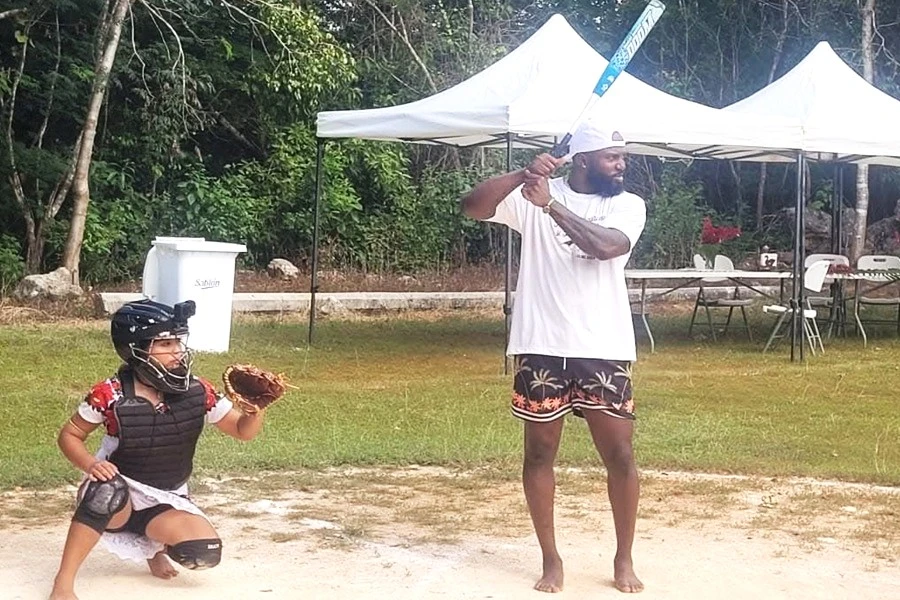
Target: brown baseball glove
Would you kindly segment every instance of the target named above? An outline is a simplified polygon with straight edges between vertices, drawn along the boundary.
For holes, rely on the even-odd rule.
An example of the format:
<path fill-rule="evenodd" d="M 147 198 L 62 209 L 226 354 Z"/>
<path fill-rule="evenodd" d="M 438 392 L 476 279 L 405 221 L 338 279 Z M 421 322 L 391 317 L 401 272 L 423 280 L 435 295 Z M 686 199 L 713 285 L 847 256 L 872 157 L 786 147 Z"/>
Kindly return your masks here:
<path fill-rule="evenodd" d="M 248 414 L 254 414 L 266 408 L 283 396 L 286 390 L 287 385 L 283 374 L 275 374 L 259 368 L 251 364 L 235 364 L 227 367 L 223 374 L 223 381 L 226 393 L 239 409 Z"/>

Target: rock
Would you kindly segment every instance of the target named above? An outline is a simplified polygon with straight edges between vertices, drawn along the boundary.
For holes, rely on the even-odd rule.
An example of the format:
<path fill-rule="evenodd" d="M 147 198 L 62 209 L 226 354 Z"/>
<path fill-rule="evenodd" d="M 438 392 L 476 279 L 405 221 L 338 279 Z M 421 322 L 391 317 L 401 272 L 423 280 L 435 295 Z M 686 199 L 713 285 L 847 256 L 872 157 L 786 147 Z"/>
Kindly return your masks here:
<path fill-rule="evenodd" d="M 831 212 L 807 208 L 805 233 L 807 254 L 818 253 L 831 253 Z M 794 226 L 794 207 L 787 207 L 772 215 L 772 220 L 769 225 L 769 229 L 775 237 L 791 238 Z M 841 224 L 843 240 L 849 240 L 853 233 L 856 216 L 855 210 L 845 207 L 842 211 Z M 773 251 L 790 252 L 787 248 L 773 248 Z M 778 261 L 782 262 L 781 256 Z"/>
<path fill-rule="evenodd" d="M 80 297 L 83 293 L 82 288 L 72 283 L 72 273 L 64 267 L 60 267 L 51 273 L 31 275 L 27 276 L 19 282 L 13 294 L 15 298 L 22 300 L 41 298 L 56 300 Z"/>
<path fill-rule="evenodd" d="M 300 273 L 299 269 L 288 260 L 281 258 L 274 258 L 267 266 L 267 271 L 270 276 L 273 277 L 285 280 L 295 279 L 299 277 Z"/>
<path fill-rule="evenodd" d="M 880 220 L 867 227 L 866 238 L 866 249 L 867 253 L 880 254 L 900 254 L 900 219 L 894 216 Z"/>
<path fill-rule="evenodd" d="M 331 298 L 327 298 L 317 304 L 316 311 L 323 316 L 340 316 L 348 314 L 349 312 L 348 308 L 339 300 Z"/>

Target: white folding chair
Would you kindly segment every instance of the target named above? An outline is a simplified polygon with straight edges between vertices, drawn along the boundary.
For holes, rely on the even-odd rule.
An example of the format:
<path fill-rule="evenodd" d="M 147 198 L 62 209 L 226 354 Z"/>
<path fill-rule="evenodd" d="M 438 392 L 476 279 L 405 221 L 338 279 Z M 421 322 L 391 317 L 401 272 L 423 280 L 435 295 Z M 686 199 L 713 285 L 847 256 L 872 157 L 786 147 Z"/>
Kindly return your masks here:
<path fill-rule="evenodd" d="M 828 336 L 830 339 L 835 323 L 843 334 L 843 325 L 846 315 L 844 308 L 842 284 L 834 281 L 831 288 L 831 294 L 827 295 L 820 294 L 808 296 L 809 306 L 814 308 L 819 307 L 828 308 Z M 850 266 L 850 259 L 846 256 L 840 254 L 822 253 L 815 253 L 807 256 L 804 262 L 804 269 L 808 268 L 816 262 L 825 261 L 831 265 Z"/>
<path fill-rule="evenodd" d="M 850 261 L 848 257 L 840 254 L 820 253 L 815 253 L 807 256 L 804 262 L 804 269 L 808 268 L 818 261 L 825 261 L 831 264 L 850 266 Z"/>
<path fill-rule="evenodd" d="M 824 346 L 816 320 L 816 310 L 812 308 L 807 297 L 806 305 L 802 310 L 802 322 L 811 351 L 815 354 L 817 345 L 820 352 L 824 353 Z M 765 313 L 771 313 L 779 316 L 763 350 L 764 353 L 769 350 L 775 340 L 785 337 L 788 331 L 782 332 L 782 328 L 788 325 L 788 317 L 792 317 L 796 310 L 784 305 L 767 305 L 762 308 Z M 815 292 L 821 291 L 826 278 L 830 262 L 822 260 L 809 265 L 804 274 L 803 285 L 807 290 Z"/>
<path fill-rule="evenodd" d="M 695 269 L 700 270 L 709 270 L 711 267 L 703 256 L 699 254 L 693 254 L 693 261 Z"/>
<path fill-rule="evenodd" d="M 840 254 L 834 254 L 819 253 L 808 255 L 804 262 L 804 268 L 808 268 L 816 262 L 825 261 L 830 265 L 850 266 L 850 261 L 848 257 Z M 824 296 L 818 295 L 816 296 L 810 296 L 809 299 L 811 306 L 817 306 L 832 307 L 834 299 L 833 296 Z"/>
<path fill-rule="evenodd" d="M 746 307 L 751 305 L 753 301 L 749 299 L 742 299 L 739 295 L 739 286 L 735 285 L 728 298 L 710 298 L 704 290 L 704 284 L 728 281 L 727 277 L 710 276 L 701 279 L 689 328 L 689 336 L 691 336 L 699 309 L 702 307 L 705 311 L 706 319 L 713 341 L 717 340 L 716 325 L 723 325 L 722 335 L 726 335 L 735 309 L 740 309 L 748 339 L 752 342 L 752 335 L 746 313 Z M 731 271 L 735 270 L 733 263 L 730 258 L 718 254 L 715 258 L 712 271 Z M 714 323 L 712 316 L 712 309 L 725 309 L 729 309 L 725 323 Z M 695 255 L 694 259 L 696 265 L 698 256 L 705 264 L 703 256 Z"/>
<path fill-rule="evenodd" d="M 896 294 L 885 296 L 865 296 L 865 287 L 873 288 L 873 284 L 867 286 L 861 281 L 857 281 L 857 296 L 854 303 L 854 313 L 859 331 L 864 339 L 864 343 L 867 343 L 867 336 L 861 323 L 896 324 L 897 332 L 900 336 L 900 295 Z M 900 257 L 891 255 L 864 255 L 857 260 L 857 270 L 862 271 L 895 270 L 900 268 Z M 897 307 L 896 319 L 874 318 L 863 318 L 860 314 L 860 307 L 867 306 L 882 306 Z M 874 284 L 882 288 L 884 284 Z"/>

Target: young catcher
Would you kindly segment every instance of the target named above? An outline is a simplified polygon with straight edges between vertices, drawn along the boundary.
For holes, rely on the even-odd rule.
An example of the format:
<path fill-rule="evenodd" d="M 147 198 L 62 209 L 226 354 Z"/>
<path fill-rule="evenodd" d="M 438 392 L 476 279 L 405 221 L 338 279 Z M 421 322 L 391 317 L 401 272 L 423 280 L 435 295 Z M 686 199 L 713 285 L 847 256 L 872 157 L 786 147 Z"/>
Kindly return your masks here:
<path fill-rule="evenodd" d="M 188 569 L 214 568 L 221 559 L 222 541 L 204 513 L 189 499 L 187 485 L 198 440 L 205 424 L 211 423 L 230 436 L 243 441 L 252 440 L 262 428 L 264 409 L 240 411 L 207 381 L 191 374 L 192 356 L 187 346 L 188 320 L 196 310 L 192 300 L 171 307 L 147 299 L 123 305 L 112 317 L 111 336 L 114 348 L 124 362 L 115 375 L 93 386 L 79 407 L 59 432 L 58 445 L 67 459 L 85 475 L 50 596 L 51 600 L 73 600 L 76 574 L 86 557 L 99 540 L 118 557 L 138 561 L 146 559 L 153 576 L 168 579 L 178 574 L 170 560 Z M 89 453 L 84 440 L 102 424 L 106 431 L 96 456 Z M 274 376 L 267 381 L 280 385 L 280 377 Z"/>

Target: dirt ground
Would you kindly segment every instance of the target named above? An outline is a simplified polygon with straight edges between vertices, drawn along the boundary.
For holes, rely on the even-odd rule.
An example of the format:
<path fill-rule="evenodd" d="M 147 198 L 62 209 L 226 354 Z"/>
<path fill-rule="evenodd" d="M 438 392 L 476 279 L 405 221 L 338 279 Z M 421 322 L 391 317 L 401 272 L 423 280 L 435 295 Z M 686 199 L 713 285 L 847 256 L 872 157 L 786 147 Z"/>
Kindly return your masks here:
<path fill-rule="evenodd" d="M 540 558 L 517 479 L 507 474 L 456 471 L 425 466 L 400 469 L 345 469 L 314 472 L 263 474 L 256 478 L 202 479 L 194 487 L 195 500 L 206 509 L 224 540 L 225 556 L 220 566 L 211 571 L 187 572 L 167 581 L 151 578 L 144 565 L 121 561 L 99 548 L 85 562 L 78 586 L 81 600 L 124 597 L 134 600 L 184 597 L 193 600 L 243 598 L 290 599 L 472 599 L 543 598 L 530 588 L 539 574 Z M 897 597 L 900 586 L 900 489 L 821 481 L 675 473 L 645 472 L 635 551 L 636 568 L 646 587 L 640 598 L 745 599 L 884 599 Z M 0 579 L 3 599 L 26 600 L 46 598 L 65 535 L 73 488 L 43 492 L 11 491 L 0 494 Z M 560 471 L 556 529 L 566 568 L 566 588 L 558 597 L 621 598 L 611 583 L 614 538 L 602 471 Z"/>
<path fill-rule="evenodd" d="M 87 559 L 76 587 L 82 599 L 272 599 L 510 599 L 547 597 L 530 589 L 540 573 L 540 557 L 517 478 L 505 474 L 414 467 L 401 469 L 343 469 L 320 472 L 268 473 L 255 478 L 201 479 L 192 486 L 195 501 L 206 510 L 225 543 L 223 563 L 212 571 L 184 572 L 168 582 L 150 576 L 145 565 L 120 561 L 99 547 Z M 634 551 L 636 570 L 647 587 L 640 597 L 647 599 L 900 599 L 900 489 L 822 481 L 676 473 L 643 472 L 643 492 Z M 0 492 L 0 600 L 46 599 L 57 565 L 71 511 L 75 488 L 38 492 L 19 490 Z M 612 584 L 613 530 L 602 471 L 563 471 L 558 475 L 557 534 L 566 569 L 566 584 L 560 598 L 621 598 Z M 494 271 L 410 278 L 323 273 L 321 291 L 407 291 L 503 289 L 502 278 Z M 88 301 L 24 306 L 0 300 L 0 324 L 93 317 Z M 303 291 L 308 282 L 277 282 L 262 274 L 238 273 L 235 291 Z M 136 291 L 139 284 L 118 286 L 120 291 Z"/>

